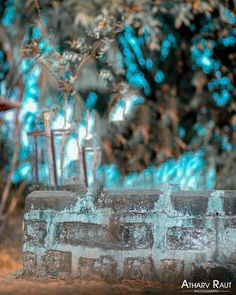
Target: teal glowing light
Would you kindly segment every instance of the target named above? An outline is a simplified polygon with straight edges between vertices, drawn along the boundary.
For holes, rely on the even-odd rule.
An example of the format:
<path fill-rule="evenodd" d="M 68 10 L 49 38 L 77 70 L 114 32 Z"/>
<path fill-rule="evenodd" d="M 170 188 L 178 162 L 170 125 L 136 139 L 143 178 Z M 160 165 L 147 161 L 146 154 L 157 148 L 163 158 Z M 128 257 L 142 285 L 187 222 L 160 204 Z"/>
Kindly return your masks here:
<path fill-rule="evenodd" d="M 41 33 L 39 27 L 37 27 L 35 26 L 32 31 L 32 37 L 35 39 L 39 39 L 41 37 Z"/>
<path fill-rule="evenodd" d="M 76 139 L 72 136 L 68 139 L 70 140 L 67 140 L 65 152 L 65 165 L 68 165 L 71 161 L 79 159 L 78 158 L 78 143 Z"/>
<path fill-rule="evenodd" d="M 221 15 L 223 19 L 226 23 L 228 23 L 232 25 L 236 24 L 236 16 L 233 11 L 229 10 L 229 9 L 222 5 L 221 7 L 220 5 L 221 10 L 220 8 Z"/>
<path fill-rule="evenodd" d="M 4 119 L 9 122 L 13 122 L 13 121 L 15 117 L 15 111 L 13 110 L 8 110 L 4 115 Z"/>
<path fill-rule="evenodd" d="M 48 39 L 44 39 L 40 41 L 39 44 L 39 49 L 45 54 L 46 54 L 50 53 L 53 49 L 53 47 Z"/>
<path fill-rule="evenodd" d="M 2 18 L 2 24 L 6 26 L 10 26 L 15 16 L 14 5 L 14 1 L 10 0 L 7 0 L 9 1 L 5 1 L 7 2 L 7 6 L 4 12 L 4 14 Z"/>
<path fill-rule="evenodd" d="M 149 59 L 145 60 L 140 45 L 139 39 L 136 35 L 135 30 L 129 26 L 125 26 L 125 32 L 118 35 L 118 40 L 121 46 L 124 57 L 124 63 L 127 69 L 126 73 L 126 77 L 129 83 L 138 89 L 143 89 L 146 96 L 149 96 L 151 92 L 150 86 L 148 82 L 140 69 L 146 67 L 147 69 L 151 69 L 153 65 L 153 61 Z"/>
<path fill-rule="evenodd" d="M 23 179 L 27 178 L 29 175 L 31 171 L 31 164 L 28 162 L 24 163 L 22 163 L 14 172 L 12 176 L 12 181 L 15 183 L 21 181 Z"/>
<path fill-rule="evenodd" d="M 32 113 L 36 114 L 38 111 L 39 110 L 38 105 L 33 99 L 29 99 L 26 103 L 23 104 L 23 108 L 25 112 Z"/>
<path fill-rule="evenodd" d="M 185 128 L 181 127 L 179 127 L 178 132 L 180 137 L 183 138 L 184 137 L 186 133 Z"/>
<path fill-rule="evenodd" d="M 27 134 L 25 130 L 22 130 L 21 135 L 21 142 L 23 150 L 25 147 L 27 149 L 29 145 L 29 142 Z"/>
<path fill-rule="evenodd" d="M 168 183 L 174 185 L 183 190 L 196 190 L 213 189 L 215 184 L 215 175 L 216 175 L 214 167 L 205 167 L 204 153 L 201 151 L 195 152 L 197 153 L 189 152 L 185 153 L 177 160 L 172 159 L 156 167 L 153 166 L 148 168 L 141 173 L 133 172 L 123 178 L 120 175 L 118 168 L 114 165 L 108 166 L 109 165 L 104 165 L 99 168 L 98 179 L 105 181 L 105 187 L 112 188 L 118 185 L 119 187 L 140 188 L 157 188 L 163 184 Z"/>
<path fill-rule="evenodd" d="M 146 61 L 146 66 L 147 70 L 151 70 L 153 67 L 153 63 L 152 59 L 148 58 Z"/>
<path fill-rule="evenodd" d="M 91 93 L 90 91 L 87 99 L 86 102 L 86 107 L 89 109 L 93 109 L 95 105 L 98 98 L 97 94 L 96 93 L 91 91 Z"/>
<path fill-rule="evenodd" d="M 213 51 L 215 44 L 216 43 L 210 40 L 206 40 L 202 38 L 202 39 L 199 40 L 193 39 L 193 44 L 191 50 L 191 54 L 193 63 L 193 67 L 196 66 L 202 69 L 204 73 L 208 74 L 212 72 L 217 71 L 220 66 L 220 61 L 214 59 L 213 56 Z"/>
<path fill-rule="evenodd" d="M 164 79 L 164 77 L 165 77 L 163 72 L 160 70 L 158 70 L 155 75 L 155 81 L 158 83 L 162 83 Z"/>
<path fill-rule="evenodd" d="M 133 95 L 135 96 L 131 96 L 126 99 L 125 106 L 125 114 L 127 114 L 131 113 L 131 110 L 132 112 L 134 106 L 140 104 L 144 103 L 144 98 L 140 96 L 137 96 Z"/>
<path fill-rule="evenodd" d="M 133 109 L 136 105 L 144 103 L 144 99 L 142 96 L 132 95 L 124 99 L 119 100 L 119 101 L 115 106 L 112 112 L 111 111 L 110 120 L 113 121 L 122 121 L 126 118 L 124 118 L 125 115 L 129 115 Z"/>
<path fill-rule="evenodd" d="M 222 73 L 219 71 L 217 71 L 216 74 L 217 79 L 213 79 L 208 83 L 208 87 L 211 92 L 213 93 L 213 97 L 217 105 L 217 106 L 221 107 L 228 103 L 231 99 L 232 95 L 233 87 L 231 83 L 231 82 L 227 76 L 222 76 Z"/>
<path fill-rule="evenodd" d="M 171 47 L 172 48 L 176 48 L 176 40 L 173 34 L 168 34 L 163 41 L 161 45 L 161 51 L 160 49 L 161 59 L 163 60 L 167 58 L 170 52 Z"/>

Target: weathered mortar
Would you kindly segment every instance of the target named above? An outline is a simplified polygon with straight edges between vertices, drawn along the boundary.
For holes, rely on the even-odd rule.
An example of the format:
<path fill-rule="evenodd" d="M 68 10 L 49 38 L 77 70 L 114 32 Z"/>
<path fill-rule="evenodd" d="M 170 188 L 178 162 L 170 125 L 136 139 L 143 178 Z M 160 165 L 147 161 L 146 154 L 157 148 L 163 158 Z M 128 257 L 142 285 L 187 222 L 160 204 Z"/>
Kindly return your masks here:
<path fill-rule="evenodd" d="M 104 191 L 94 194 L 90 193 L 78 196 L 73 193 L 60 191 L 34 192 L 26 198 L 24 247 L 23 248 L 24 273 L 29 276 L 58 277 L 78 277 L 82 279 L 89 279 L 98 278 L 107 280 L 132 279 L 154 280 L 166 282 L 178 282 L 186 278 L 194 279 L 200 276 L 206 279 L 236 280 L 236 191 L 182 192 L 162 192 L 154 190 L 115 190 L 113 191 Z"/>

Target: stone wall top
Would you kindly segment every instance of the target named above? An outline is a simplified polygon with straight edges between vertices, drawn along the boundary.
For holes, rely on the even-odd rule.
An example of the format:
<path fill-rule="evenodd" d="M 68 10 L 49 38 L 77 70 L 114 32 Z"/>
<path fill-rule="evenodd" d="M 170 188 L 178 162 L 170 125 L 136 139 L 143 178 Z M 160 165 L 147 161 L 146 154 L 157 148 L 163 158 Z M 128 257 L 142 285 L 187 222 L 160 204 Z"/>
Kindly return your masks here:
<path fill-rule="evenodd" d="M 170 193 L 152 189 L 148 190 L 134 189 L 102 190 L 93 194 L 92 195 L 94 205 L 98 208 L 109 208 L 116 211 L 141 213 L 157 211 L 161 208 L 166 207 L 172 207 L 172 213 L 175 211 L 183 215 L 204 216 L 205 214 L 214 212 L 218 215 L 236 215 L 236 191 L 186 191 L 172 192 Z M 64 191 L 35 191 L 26 198 L 26 212 L 32 209 L 46 210 L 46 209 L 58 211 L 66 209 L 73 209 L 78 201 L 86 198 L 86 194 L 80 194 L 78 195 L 72 192 Z"/>

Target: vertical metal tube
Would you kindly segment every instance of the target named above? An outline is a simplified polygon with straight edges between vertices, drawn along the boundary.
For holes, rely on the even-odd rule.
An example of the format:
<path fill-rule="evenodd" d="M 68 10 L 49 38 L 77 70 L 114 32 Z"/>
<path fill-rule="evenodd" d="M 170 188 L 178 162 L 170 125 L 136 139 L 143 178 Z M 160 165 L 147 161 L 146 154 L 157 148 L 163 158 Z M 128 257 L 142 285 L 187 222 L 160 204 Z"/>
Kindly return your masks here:
<path fill-rule="evenodd" d="M 97 154 L 97 148 L 92 149 L 93 151 L 93 182 L 95 182 L 96 178 L 97 163 L 97 159 L 98 161 L 97 156 L 98 152 Z"/>
<path fill-rule="evenodd" d="M 57 187 L 58 183 L 57 174 L 56 157 L 55 142 L 54 132 L 55 131 L 51 130 L 51 144 L 52 148 L 53 164 L 53 168 L 54 176 L 55 184 Z"/>
<path fill-rule="evenodd" d="M 84 146 L 82 146 L 82 165 L 83 163 L 82 167 L 83 165 L 84 178 L 86 189 L 88 186 L 88 181 L 87 172 L 86 157 L 86 150 Z"/>
<path fill-rule="evenodd" d="M 37 135 L 33 135 L 34 144 L 35 156 L 35 183 L 37 184 L 39 183 L 39 179 L 38 164 L 38 148 L 37 139 Z"/>
<path fill-rule="evenodd" d="M 55 182 L 53 170 L 53 160 L 52 149 L 52 145 L 51 141 L 52 141 L 51 137 L 50 120 L 50 112 L 44 112 L 43 115 L 45 129 L 46 139 L 46 148 L 47 152 L 48 164 L 49 178 L 50 184 L 51 186 L 55 186 Z"/>

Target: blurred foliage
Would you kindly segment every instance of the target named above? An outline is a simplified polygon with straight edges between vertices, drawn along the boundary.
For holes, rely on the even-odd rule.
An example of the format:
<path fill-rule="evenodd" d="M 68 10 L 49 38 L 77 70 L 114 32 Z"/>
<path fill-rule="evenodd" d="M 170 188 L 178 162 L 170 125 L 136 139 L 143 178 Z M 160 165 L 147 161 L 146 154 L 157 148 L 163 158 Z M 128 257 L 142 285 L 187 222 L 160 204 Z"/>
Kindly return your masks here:
<path fill-rule="evenodd" d="M 169 1 L 163 0 L 117 1 L 80 1 L 76 0 L 58 1 L 37 0 L 17 1 L 1 1 L 0 15 L 2 24 L 0 33 L 1 57 L 0 79 L 7 82 L 4 87 L 6 96 L 14 96 L 22 81 L 20 73 L 26 74 L 32 67 L 38 76 L 38 102 L 42 107 L 56 108 L 58 104 L 65 105 L 69 102 L 73 105 L 72 121 L 77 122 L 82 119 L 86 108 L 95 112 L 97 120 L 95 131 L 102 140 L 104 151 L 104 161 L 118 166 L 123 175 L 135 171 L 141 171 L 150 166 L 159 164 L 188 152 L 203 150 L 206 158 L 206 165 L 216 168 L 217 174 L 216 188 L 236 188 L 234 178 L 236 167 L 235 147 L 236 143 L 236 92 L 234 87 L 236 76 L 236 25 L 235 4 L 234 0 L 189 0 Z M 35 129 L 35 117 L 30 117 L 25 110 L 24 116 L 29 119 L 27 130 Z M 31 114 L 37 115 L 37 106 L 33 112 L 31 104 Z M 35 66 L 40 65 L 40 74 Z M 33 77 L 27 76 L 26 83 Z"/>

